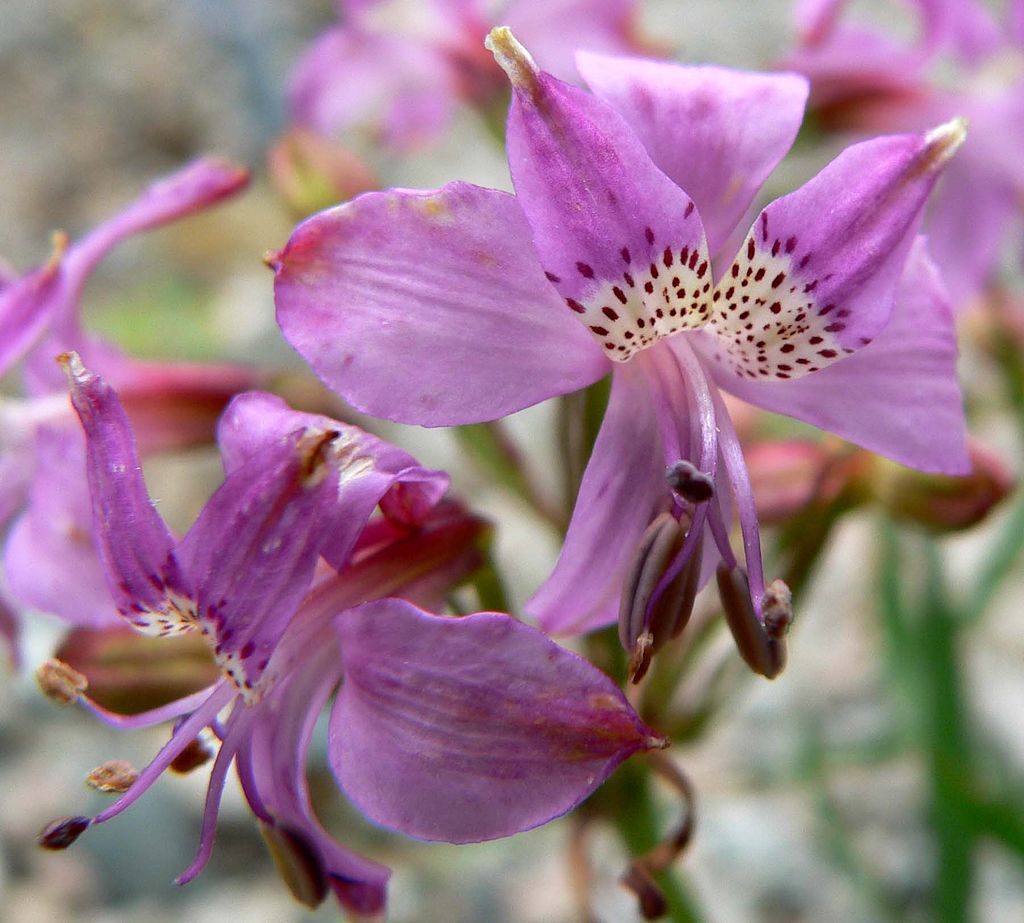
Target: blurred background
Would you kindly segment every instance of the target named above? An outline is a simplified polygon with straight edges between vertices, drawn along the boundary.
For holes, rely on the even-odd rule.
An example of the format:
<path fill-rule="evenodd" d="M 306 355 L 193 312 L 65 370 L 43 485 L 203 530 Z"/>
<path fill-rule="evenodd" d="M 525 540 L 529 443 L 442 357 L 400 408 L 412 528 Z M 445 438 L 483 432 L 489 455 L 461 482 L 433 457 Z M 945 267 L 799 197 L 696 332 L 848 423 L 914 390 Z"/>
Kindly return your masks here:
<path fill-rule="evenodd" d="M 878 503 L 836 512 L 799 600 L 787 671 L 772 683 L 720 665 L 739 662 L 723 632 L 711 633 L 707 657 L 715 666 L 713 706 L 706 703 L 709 676 L 696 669 L 676 695 L 685 720 L 669 754 L 685 771 L 697 792 L 697 831 L 678 864 L 697 919 L 718 923 L 971 919 L 998 922 L 1024 919 L 1024 573 L 1016 565 L 1024 524 L 1019 502 L 1011 497 L 973 528 L 937 541 L 912 526 L 894 525 Z M 19 274 L 46 259 L 53 229 L 79 235 L 126 204 L 149 182 L 200 153 L 218 153 L 251 166 L 251 191 L 229 205 L 125 244 L 100 266 L 84 296 L 88 322 L 140 356 L 258 361 L 303 394 L 315 390 L 274 326 L 271 275 L 261 256 L 283 245 L 297 217 L 267 175 L 267 149 L 287 126 L 284 84 L 302 49 L 337 16 L 330 0 L 293 4 L 251 0 L 4 0 L 0 34 L 0 256 Z M 136 806 L 63 853 L 44 853 L 33 845 L 39 829 L 54 816 L 94 811 L 102 799 L 81 784 L 91 767 L 115 757 L 143 766 L 165 740 L 165 732 L 113 732 L 74 709 L 62 710 L 39 695 L 30 672 L 60 643 L 61 625 L 41 614 L 26 624 L 23 668 L 0 667 L 0 919 L 12 923 L 138 921 L 298 921 L 339 917 L 332 904 L 312 913 L 295 904 L 277 878 L 248 809 L 229 782 L 213 859 L 199 880 L 181 889 L 170 882 L 191 860 L 197 841 L 206 773 L 162 779 Z M 327 829 L 393 869 L 390 920 L 464 923 L 560 923 L 580 919 L 568 854 L 581 835 L 577 822 L 564 820 L 509 840 L 462 848 L 415 843 L 372 827 L 344 804 L 324 765 L 322 733 L 311 762 L 324 774 L 311 780 Z M 793 41 L 791 9 L 787 0 L 648 0 L 640 28 L 681 60 L 767 69 Z M 520 603 L 547 573 L 559 548 L 557 534 L 520 499 L 493 483 L 449 434 L 376 426 L 431 464 L 453 470 L 455 489 L 500 522 L 498 552 L 514 602 Z M 490 129 L 470 113 L 462 113 L 450 134 L 419 158 L 383 154 L 373 163 L 380 186 L 436 185 L 455 177 L 507 188 L 507 167 Z M 1016 474 L 1024 415 L 986 349 L 989 321 L 963 316 L 963 360 L 973 432 Z M 213 449 L 155 460 L 146 467 L 151 488 L 176 526 L 187 526 L 219 474 Z M 616 882 L 626 858 L 613 833 L 594 823 L 584 833 L 593 868 L 591 914 L 606 923 L 639 919 L 635 898 Z M 551 407 L 518 414 L 510 426 L 543 488 L 555 492 Z M 801 183 L 839 144 L 818 138 L 803 142 L 769 182 L 768 198 Z M 654 791 L 666 830 L 682 810 L 668 787 Z M 771 422 L 758 431 L 787 437 L 805 434 Z"/>

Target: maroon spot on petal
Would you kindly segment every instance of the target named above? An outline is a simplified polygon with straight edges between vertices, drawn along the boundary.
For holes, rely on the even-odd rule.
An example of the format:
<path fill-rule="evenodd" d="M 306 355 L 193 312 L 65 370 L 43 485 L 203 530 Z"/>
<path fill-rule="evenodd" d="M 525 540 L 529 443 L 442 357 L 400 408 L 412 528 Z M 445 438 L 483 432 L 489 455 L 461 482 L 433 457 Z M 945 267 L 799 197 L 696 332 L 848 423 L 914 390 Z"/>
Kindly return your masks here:
<path fill-rule="evenodd" d="M 786 276 L 785 272 L 781 272 L 771 281 L 771 288 L 777 288 L 785 280 Z"/>
<path fill-rule="evenodd" d="M 680 299 L 685 299 L 686 295 L 686 290 L 681 288 L 676 291 L 676 297 Z"/>
<path fill-rule="evenodd" d="M 556 284 L 561 281 L 560 277 L 553 273 L 545 271 L 545 275 L 549 281 Z"/>
<path fill-rule="evenodd" d="M 630 340 L 634 338 L 634 333 L 631 331 L 626 331 L 624 334 L 624 338 L 628 340 Z"/>
<path fill-rule="evenodd" d="M 645 291 L 649 294 L 653 293 L 653 284 L 651 281 L 647 281 L 644 286 Z"/>
<path fill-rule="evenodd" d="M 829 325 L 824 328 L 826 331 L 831 333 L 840 332 L 846 329 L 846 325 L 842 323 L 838 322 Z"/>
<path fill-rule="evenodd" d="M 769 306 L 769 310 L 774 314 L 780 314 L 782 307 L 780 302 L 776 301 Z"/>
<path fill-rule="evenodd" d="M 762 241 L 767 243 L 768 235 L 768 217 L 766 212 L 762 212 L 761 219 Z"/>
<path fill-rule="evenodd" d="M 592 325 L 589 328 L 593 333 L 599 336 L 607 336 L 609 332 L 606 328 L 600 326 Z"/>
<path fill-rule="evenodd" d="M 689 250 L 688 246 L 685 246 L 681 249 L 679 258 L 680 264 L 686 264 L 689 254 Z"/>
<path fill-rule="evenodd" d="M 566 298 L 565 300 L 568 307 L 570 307 L 574 312 L 579 313 L 585 313 L 585 307 L 573 298 Z"/>
<path fill-rule="evenodd" d="M 777 238 L 773 243 L 771 254 L 773 257 L 777 256 L 781 248 L 781 241 Z"/>
<path fill-rule="evenodd" d="M 831 304 L 826 305 L 818 311 L 818 316 L 825 316 L 832 312 L 836 305 L 829 303 Z"/>
<path fill-rule="evenodd" d="M 687 264 L 692 271 L 695 267 L 695 266 L 699 257 L 699 251 L 694 250 L 691 254 Z"/>
<path fill-rule="evenodd" d="M 835 358 L 838 354 L 836 350 L 830 349 L 826 349 L 822 350 L 818 350 L 818 354 L 826 358 Z"/>
<path fill-rule="evenodd" d="M 613 286 L 613 293 L 616 297 L 623 305 L 627 304 L 628 300 L 626 296 L 623 292 L 618 286 Z"/>
<path fill-rule="evenodd" d="M 664 317 L 663 309 L 659 308 L 655 310 L 655 313 L 656 317 L 660 319 Z"/>
<path fill-rule="evenodd" d="M 684 212 L 684 219 L 689 217 L 692 213 L 695 207 L 694 202 L 690 201 L 687 206 Z"/>
<path fill-rule="evenodd" d="M 795 248 L 797 241 L 797 236 L 792 236 L 787 239 L 785 246 L 785 254 L 791 254 Z"/>
<path fill-rule="evenodd" d="M 628 265 L 631 261 L 631 255 L 628 247 L 623 246 L 620 251 L 620 255 L 624 262 Z"/>
<path fill-rule="evenodd" d="M 748 239 L 747 248 L 747 256 L 748 260 L 753 260 L 755 253 L 755 242 L 752 236 L 751 238 Z"/>
<path fill-rule="evenodd" d="M 666 247 L 663 254 L 663 262 L 666 268 L 671 266 L 673 262 L 674 255 L 670 247 Z"/>
<path fill-rule="evenodd" d="M 713 293 L 712 298 L 712 302 L 716 302 L 720 299 L 721 295 L 720 291 L 717 290 Z"/>
<path fill-rule="evenodd" d="M 243 660 L 247 659 L 253 655 L 255 650 L 254 642 L 248 641 L 242 648 L 239 653 L 240 658 Z"/>
<path fill-rule="evenodd" d="M 734 278 L 738 277 L 739 273 L 739 264 L 734 263 L 731 268 L 731 274 Z"/>
<path fill-rule="evenodd" d="M 645 227 L 645 236 L 648 244 L 653 244 L 655 237 L 653 230 L 649 227 Z"/>
<path fill-rule="evenodd" d="M 604 348 L 611 350 L 615 348 L 616 344 L 610 341 L 607 341 L 603 343 Z"/>
<path fill-rule="evenodd" d="M 578 260 L 575 265 L 579 273 L 586 278 L 594 279 L 594 271 L 591 266 Z"/>
<path fill-rule="evenodd" d="M 851 312 L 849 308 L 843 308 L 838 311 L 836 316 L 840 318 L 845 318 L 850 316 Z"/>
<path fill-rule="evenodd" d="M 754 281 L 758 281 L 762 280 L 766 273 L 765 267 L 759 267 L 754 276 Z"/>
<path fill-rule="evenodd" d="M 652 278 L 658 278 L 659 274 L 657 266 L 653 262 L 650 265 L 650 274 Z"/>
<path fill-rule="evenodd" d="M 812 255 L 811 253 L 806 253 L 801 259 L 797 265 L 797 270 L 802 270 L 806 267 L 810 260 Z"/>
<path fill-rule="evenodd" d="M 794 352 L 795 348 L 794 344 L 788 343 L 782 345 L 780 351 L 783 353 L 789 353 Z"/>
<path fill-rule="evenodd" d="M 707 270 L 708 266 L 708 262 L 705 260 L 701 262 L 696 271 L 697 278 L 703 278 Z"/>
<path fill-rule="evenodd" d="M 626 283 L 630 288 L 635 287 L 635 282 L 633 276 L 627 272 L 623 274 L 623 278 Z"/>
<path fill-rule="evenodd" d="M 610 320 L 615 321 L 620 317 L 615 310 L 608 306 L 602 307 L 602 311 L 606 317 Z"/>
<path fill-rule="evenodd" d="M 823 342 L 823 337 L 819 336 L 812 336 L 809 340 L 810 345 L 817 345 Z"/>

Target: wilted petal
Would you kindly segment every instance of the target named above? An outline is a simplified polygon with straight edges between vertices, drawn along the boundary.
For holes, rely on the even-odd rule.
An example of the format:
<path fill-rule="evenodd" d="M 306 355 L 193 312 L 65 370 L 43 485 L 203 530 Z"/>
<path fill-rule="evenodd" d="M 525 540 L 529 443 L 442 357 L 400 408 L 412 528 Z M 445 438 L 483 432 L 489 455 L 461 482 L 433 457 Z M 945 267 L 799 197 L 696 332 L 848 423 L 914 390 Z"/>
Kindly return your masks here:
<path fill-rule="evenodd" d="M 664 745 L 640 720 L 611 681 L 583 659 L 558 647 L 537 631 L 501 613 L 479 613 L 461 618 L 434 617 L 401 600 L 379 600 L 340 614 L 335 620 L 346 675 L 329 723 L 329 743 L 332 766 L 347 794 L 371 819 L 415 837 L 453 842 L 470 842 L 500 837 L 537 826 L 571 809 L 591 793 L 623 759 L 638 751 Z"/>
<path fill-rule="evenodd" d="M 194 628 L 191 593 L 174 556 L 174 540 L 149 499 L 127 416 L 112 389 L 97 376 L 84 368 L 75 353 L 62 357 L 71 386 L 71 400 L 85 430 L 87 473 L 92 502 L 94 540 L 105 568 L 109 588 L 118 609 L 137 629 L 158 634 L 172 634 Z"/>
<path fill-rule="evenodd" d="M 714 310 L 708 329 L 716 341 L 711 349 L 715 362 L 738 376 L 761 381 L 794 379 L 824 367 L 871 342 L 884 328 L 892 310 L 894 293 L 928 195 L 943 165 L 964 139 L 963 121 L 955 120 L 928 133 L 885 137 L 851 146 L 812 180 L 796 191 L 770 204 L 760 213 L 730 269 L 723 275 L 714 292 Z"/>
<path fill-rule="evenodd" d="M 325 382 L 361 410 L 390 419 L 425 425 L 451 425 L 489 420 L 529 406 L 548 397 L 585 387 L 607 371 L 605 360 L 542 273 L 530 240 L 530 229 L 512 195 L 455 182 L 438 191 L 372 193 L 303 222 L 275 260 L 277 317 L 285 336 Z"/>
<path fill-rule="evenodd" d="M 718 384 L 752 403 L 803 420 L 912 467 L 946 474 L 964 474 L 970 470 L 966 447 L 966 431 L 961 396 L 955 375 L 956 341 L 950 309 L 936 271 L 919 238 L 897 290 L 894 313 L 886 329 L 868 347 L 807 377 L 787 382 L 755 381 L 741 379 L 716 366 Z"/>
<path fill-rule="evenodd" d="M 703 227 L 692 200 L 656 167 L 636 135 L 608 103 L 543 73 L 507 29 L 496 28 L 486 41 L 514 88 L 507 133 L 509 163 L 518 200 L 529 221 L 540 260 L 550 280 L 611 359 L 622 361 L 661 336 L 689 327 L 700 327 L 707 319 L 711 276 Z"/>
<path fill-rule="evenodd" d="M 537 619 L 546 632 L 559 634 L 584 631 L 615 622 L 618 614 L 620 589 L 640 538 L 653 518 L 670 503 L 656 412 L 645 372 L 632 363 L 616 368 L 608 408 L 581 486 L 570 526 L 554 572 L 526 605 L 526 611 Z"/>
<path fill-rule="evenodd" d="M 802 120 L 807 94 L 807 80 L 795 75 L 750 73 L 712 66 L 686 67 L 671 63 L 579 53 L 578 65 L 589 86 L 625 118 L 645 147 L 653 162 L 693 199 L 703 222 L 711 254 L 717 253 L 763 183 L 793 143 Z"/>

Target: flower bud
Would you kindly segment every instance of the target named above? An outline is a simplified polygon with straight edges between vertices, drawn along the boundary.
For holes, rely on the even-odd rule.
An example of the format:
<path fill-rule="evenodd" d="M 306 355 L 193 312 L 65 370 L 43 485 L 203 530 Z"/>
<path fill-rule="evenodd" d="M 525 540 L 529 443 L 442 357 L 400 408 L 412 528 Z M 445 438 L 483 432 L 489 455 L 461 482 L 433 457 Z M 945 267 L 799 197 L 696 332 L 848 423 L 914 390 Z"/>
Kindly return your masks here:
<path fill-rule="evenodd" d="M 935 533 L 953 532 L 970 528 L 985 519 L 989 512 L 1012 492 L 1015 486 L 1015 479 L 1005 464 L 992 452 L 975 443 L 969 443 L 969 452 L 973 471 L 965 476 L 926 474 L 894 465 L 880 467 L 876 481 L 876 497 L 895 518 L 915 523 Z"/>
<path fill-rule="evenodd" d="M 303 128 L 292 128 L 275 141 L 268 151 L 268 170 L 276 187 L 290 208 L 299 216 L 304 217 L 377 187 L 378 183 L 369 167 L 353 152 L 336 141 Z"/>

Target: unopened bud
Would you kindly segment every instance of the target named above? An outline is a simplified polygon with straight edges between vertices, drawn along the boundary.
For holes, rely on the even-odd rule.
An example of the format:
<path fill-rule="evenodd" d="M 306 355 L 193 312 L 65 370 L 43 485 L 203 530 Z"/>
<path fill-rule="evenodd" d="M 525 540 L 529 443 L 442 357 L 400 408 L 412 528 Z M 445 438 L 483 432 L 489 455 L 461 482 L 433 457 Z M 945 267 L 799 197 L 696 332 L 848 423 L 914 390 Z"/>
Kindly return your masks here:
<path fill-rule="evenodd" d="M 786 666 L 786 646 L 783 638 L 770 633 L 758 617 L 751 595 L 746 572 L 739 566 L 730 568 L 723 564 L 717 570 L 718 588 L 727 623 L 743 659 L 753 671 L 770 679 L 779 675 Z M 783 608 L 780 599 L 766 592 L 765 598 L 778 614 L 773 616 L 774 631 L 781 631 L 784 635 L 783 620 L 787 626 L 792 619 L 791 600 L 787 599 Z"/>
<path fill-rule="evenodd" d="M 170 770 L 178 774 L 186 774 L 203 765 L 213 757 L 213 749 L 203 737 L 197 737 L 190 742 L 174 759 L 169 766 Z"/>
<path fill-rule="evenodd" d="M 41 690 L 46 697 L 60 704 L 69 704 L 76 701 L 79 697 L 88 687 L 88 681 L 85 676 L 61 660 L 55 659 L 50 659 L 40 666 L 35 673 L 36 680 Z"/>
<path fill-rule="evenodd" d="M 672 490 L 691 503 L 708 502 L 714 495 L 714 483 L 711 477 L 687 460 L 679 460 L 666 469 L 666 477 Z"/>
<path fill-rule="evenodd" d="M 75 842 L 91 823 L 91 819 L 83 816 L 69 816 L 56 819 L 46 826 L 39 836 L 37 841 L 39 846 L 45 849 L 57 851 L 66 849 Z"/>
<path fill-rule="evenodd" d="M 292 128 L 273 143 L 268 152 L 267 163 L 269 172 L 274 184 L 289 206 L 299 216 L 303 217 L 378 187 L 378 183 L 372 171 L 354 152 L 336 141 L 306 129 Z"/>
<path fill-rule="evenodd" d="M 1016 486 L 1014 477 L 1001 459 L 987 449 L 973 443 L 968 446 L 972 472 L 963 476 L 926 474 L 893 465 L 880 468 L 876 486 L 876 496 L 894 517 L 917 524 L 935 533 L 953 532 L 967 529 L 984 520 L 991 510 L 1006 498 Z"/>
<path fill-rule="evenodd" d="M 656 600 L 648 617 L 648 607 L 659 582 L 682 548 L 690 522 L 686 516 L 678 522 L 670 512 L 663 512 L 650 524 L 641 539 L 626 577 L 620 602 L 619 623 L 620 642 L 630 654 L 629 672 L 633 682 L 638 682 L 647 673 L 652 655 L 668 640 L 679 635 L 689 620 L 698 588 L 701 556 L 701 540 L 697 541 L 694 550 L 679 573 Z"/>
<path fill-rule="evenodd" d="M 115 759 L 106 762 L 92 770 L 86 778 L 86 784 L 92 788 L 102 793 L 122 793 L 128 790 L 138 778 L 138 770 L 131 764 L 125 760 Z"/>
<path fill-rule="evenodd" d="M 312 909 L 318 907 L 326 897 L 328 886 L 327 878 L 318 853 L 305 836 L 295 831 L 279 825 L 260 823 L 260 829 L 278 873 L 297 901 Z"/>

